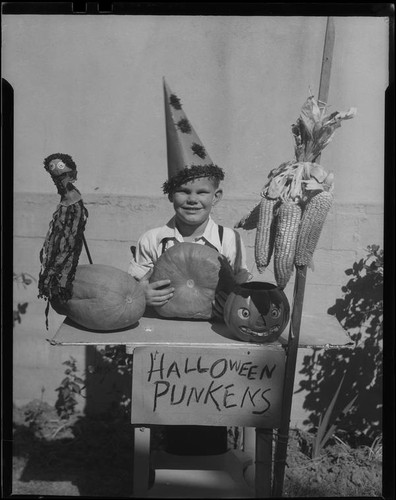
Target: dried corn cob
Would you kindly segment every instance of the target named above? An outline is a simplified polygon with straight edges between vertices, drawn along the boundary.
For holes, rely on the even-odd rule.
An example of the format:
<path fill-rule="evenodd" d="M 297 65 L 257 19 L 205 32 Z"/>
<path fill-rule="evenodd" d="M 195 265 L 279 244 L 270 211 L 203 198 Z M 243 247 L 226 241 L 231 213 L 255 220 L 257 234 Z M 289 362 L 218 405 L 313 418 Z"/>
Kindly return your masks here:
<path fill-rule="evenodd" d="M 289 281 L 294 269 L 294 259 L 298 233 L 301 216 L 301 208 L 297 203 L 289 202 L 285 202 L 280 205 L 277 216 L 274 247 L 274 269 L 275 279 L 278 286 L 283 289 Z"/>
<path fill-rule="evenodd" d="M 272 256 L 274 240 L 274 229 L 273 225 L 274 217 L 274 210 L 277 200 L 268 198 L 263 195 L 259 207 L 259 214 L 255 242 L 255 261 L 259 272 L 262 273 L 268 265 Z"/>
<path fill-rule="evenodd" d="M 310 265 L 314 251 L 316 247 L 327 215 L 332 205 L 333 199 L 333 194 L 328 191 L 322 191 L 314 196 L 306 205 L 302 217 L 297 242 L 295 258 L 295 263 L 297 266 Z"/>

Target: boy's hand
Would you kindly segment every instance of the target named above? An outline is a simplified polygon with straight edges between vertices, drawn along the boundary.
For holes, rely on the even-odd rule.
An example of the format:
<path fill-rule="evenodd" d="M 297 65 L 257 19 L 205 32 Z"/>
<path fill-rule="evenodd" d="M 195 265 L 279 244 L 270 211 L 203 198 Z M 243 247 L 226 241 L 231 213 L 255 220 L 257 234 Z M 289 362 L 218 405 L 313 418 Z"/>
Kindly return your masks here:
<path fill-rule="evenodd" d="M 158 307 L 163 305 L 169 301 L 173 296 L 174 288 L 169 286 L 171 282 L 169 279 L 164 280 L 160 280 L 152 283 L 149 282 L 149 278 L 153 272 L 148 272 L 142 279 L 140 283 L 144 291 L 146 300 L 146 305 Z"/>

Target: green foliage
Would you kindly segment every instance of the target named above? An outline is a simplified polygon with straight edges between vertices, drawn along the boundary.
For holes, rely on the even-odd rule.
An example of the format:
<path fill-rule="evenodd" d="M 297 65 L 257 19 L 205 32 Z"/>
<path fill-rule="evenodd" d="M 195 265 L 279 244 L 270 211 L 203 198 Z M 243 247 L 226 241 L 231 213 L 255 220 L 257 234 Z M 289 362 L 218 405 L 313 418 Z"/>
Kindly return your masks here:
<path fill-rule="evenodd" d="M 131 401 L 130 390 L 127 395 L 123 390 L 119 389 L 114 381 L 115 374 L 119 380 L 124 377 L 129 381 L 132 379 L 132 355 L 126 354 L 125 347 L 121 345 L 111 346 L 106 346 L 102 349 L 97 350 L 99 355 L 92 364 L 88 365 L 87 370 L 84 370 L 83 374 L 79 376 L 76 359 L 71 356 L 68 360 L 62 363 L 67 367 L 64 373 L 65 376 L 56 390 L 58 394 L 57 400 L 55 406 L 57 413 L 62 419 L 69 420 L 71 416 L 75 414 L 79 397 L 87 398 L 83 391 L 88 386 L 93 387 L 109 381 L 112 393 L 117 401 L 116 406 L 111 408 L 109 418 L 116 419 L 120 418 L 129 421 L 130 417 L 130 405 Z"/>
<path fill-rule="evenodd" d="M 128 380 L 132 380 L 133 355 L 126 353 L 125 346 L 119 345 L 112 346 L 107 345 L 99 351 L 102 356 L 102 360 L 105 364 L 104 366 L 95 368 L 95 373 L 102 373 L 103 376 L 109 375 L 113 372 L 116 371 L 119 376 L 128 378 Z M 120 403 L 120 409 L 125 417 L 129 419 L 130 411 L 131 395 L 122 393 L 119 395 Z"/>
<path fill-rule="evenodd" d="M 39 432 L 42 430 L 43 422 L 43 416 L 47 408 L 43 400 L 45 389 L 43 386 L 41 389 L 41 399 L 32 401 L 25 407 L 24 416 L 24 421 L 29 427 L 33 432 Z"/>
<path fill-rule="evenodd" d="M 115 366 L 120 374 L 124 374 L 126 373 L 132 377 L 132 355 L 126 353 L 125 346 L 120 345 L 112 346 L 107 345 L 99 351 L 102 355 L 104 360 L 108 362 L 110 366 L 114 367 Z"/>
<path fill-rule="evenodd" d="M 344 272 L 350 278 L 342 288 L 343 296 L 335 301 L 335 304 L 328 309 L 329 314 L 335 316 L 353 343 L 353 347 L 343 347 L 336 350 L 332 349 L 317 350 L 304 357 L 301 372 L 300 391 L 305 391 L 304 408 L 310 415 L 303 423 L 317 430 L 323 410 L 328 404 L 327 396 L 335 392 L 334 381 L 338 379 L 340 372 L 345 374 L 344 384 L 334 404 L 334 415 L 341 413 L 358 393 L 359 397 L 356 403 L 344 417 L 337 430 L 338 436 L 353 447 L 370 445 L 382 432 L 382 413 L 383 345 L 383 275 L 384 257 L 383 252 L 378 245 L 369 245 L 367 249 L 367 254 Z"/>
<path fill-rule="evenodd" d="M 329 425 L 331 420 L 335 421 L 333 416 L 335 404 L 337 400 L 344 380 L 344 375 L 326 411 L 320 416 L 318 429 L 313 441 L 311 457 L 315 459 L 319 457 L 322 450 L 333 436 L 337 428 L 337 424 L 333 423 Z M 345 407 L 340 414 L 345 415 L 349 412 L 357 398 L 357 394 Z"/>
<path fill-rule="evenodd" d="M 76 365 L 76 359 L 70 356 L 70 359 L 62 363 L 62 364 L 67 366 L 65 373 L 66 377 L 62 381 L 60 385 L 56 390 L 58 392 L 58 396 L 55 407 L 60 418 L 68 420 L 75 412 L 75 407 L 78 403 L 77 396 L 83 396 L 82 391 L 85 387 L 85 381 L 75 374 L 79 371 Z"/>
<path fill-rule="evenodd" d="M 13 281 L 17 286 L 22 285 L 25 290 L 33 281 L 37 281 L 32 276 L 27 273 L 22 272 L 18 274 L 13 271 Z M 18 302 L 15 309 L 13 311 L 13 327 L 15 326 L 16 322 L 21 323 L 21 316 L 26 313 L 28 302 L 24 302 L 22 303 Z"/>
<path fill-rule="evenodd" d="M 13 325 L 14 327 L 16 322 L 21 323 L 21 315 L 25 314 L 27 309 L 28 303 L 29 302 L 25 302 L 23 303 L 18 303 L 17 305 L 17 309 L 13 311 Z"/>
<path fill-rule="evenodd" d="M 383 252 L 378 245 L 371 245 L 367 247 L 367 256 L 354 263 L 353 266 L 345 271 L 346 276 L 352 276 L 346 286 L 342 287 L 342 291 L 345 296 L 341 299 L 337 299 L 336 303 L 328 312 L 335 315 L 344 328 L 348 330 L 352 339 L 358 344 L 366 334 L 377 335 L 379 340 L 382 340 L 383 326 L 383 278 L 384 256 Z"/>

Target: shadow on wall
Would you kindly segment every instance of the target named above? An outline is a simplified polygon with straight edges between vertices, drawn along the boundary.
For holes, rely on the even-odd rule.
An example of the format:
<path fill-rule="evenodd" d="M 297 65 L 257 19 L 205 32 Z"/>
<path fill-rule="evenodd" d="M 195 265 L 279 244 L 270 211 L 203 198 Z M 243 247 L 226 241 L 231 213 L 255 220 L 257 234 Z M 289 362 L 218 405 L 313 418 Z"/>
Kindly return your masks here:
<path fill-rule="evenodd" d="M 356 401 L 350 412 L 342 417 L 340 422 L 329 422 L 338 424 L 337 435 L 352 445 L 369 444 L 382 432 L 382 379 L 383 375 L 382 356 L 383 315 L 383 251 L 376 245 L 368 246 L 368 255 L 345 271 L 346 275 L 352 277 L 342 289 L 344 296 L 328 309 L 328 313 L 335 316 L 348 333 L 355 345 L 353 349 L 342 349 L 338 351 L 313 351 L 312 355 L 305 356 L 301 373 L 304 377 L 297 392 L 308 391 L 303 407 L 311 414 L 304 423 L 314 429 L 318 427 L 320 417 L 326 410 L 344 374 L 345 378 L 333 413 L 336 417 L 348 403 L 357 395 Z"/>
<path fill-rule="evenodd" d="M 108 418 L 116 417 L 123 414 L 129 417 L 132 388 L 132 355 L 126 353 L 125 346 L 121 345 L 117 346 L 111 346 L 107 345 L 97 349 L 94 345 L 86 347 L 86 366 L 85 377 L 86 389 L 85 414 L 90 417 L 94 416 Z"/>

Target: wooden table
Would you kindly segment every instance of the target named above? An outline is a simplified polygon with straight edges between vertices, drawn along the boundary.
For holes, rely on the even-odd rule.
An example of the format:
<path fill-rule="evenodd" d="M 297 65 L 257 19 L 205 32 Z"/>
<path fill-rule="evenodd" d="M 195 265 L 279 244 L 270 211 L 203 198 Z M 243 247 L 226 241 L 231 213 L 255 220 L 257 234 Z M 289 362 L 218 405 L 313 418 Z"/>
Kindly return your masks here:
<path fill-rule="evenodd" d="M 201 425 L 251 427 L 255 428 L 255 495 L 260 498 L 271 496 L 273 429 L 279 428 L 287 344 L 287 332 L 283 334 L 277 342 L 269 344 L 258 344 L 242 342 L 234 339 L 225 324 L 205 321 L 194 321 L 162 319 L 151 314 L 141 318 L 137 325 L 132 328 L 106 333 L 84 329 L 66 319 L 53 338 L 48 341 L 53 345 L 125 345 L 127 353 L 133 354 L 131 422 L 134 427 L 134 496 L 141 497 L 148 495 L 148 481 L 150 454 L 150 425 Z M 345 346 L 349 340 L 345 332 L 334 318 L 329 316 L 303 316 L 299 346 L 317 348 Z M 250 455 L 231 451 L 223 455 L 223 467 L 233 467 L 238 461 L 242 463 L 240 471 L 253 459 Z M 187 458 L 168 455 L 159 457 L 159 461 L 168 462 L 170 468 L 182 468 Z M 218 457 L 204 457 L 205 466 L 200 459 L 195 465 L 201 468 L 211 468 Z M 243 481 L 243 475 L 234 467 L 233 479 Z M 197 462 L 197 456 L 190 459 Z"/>

